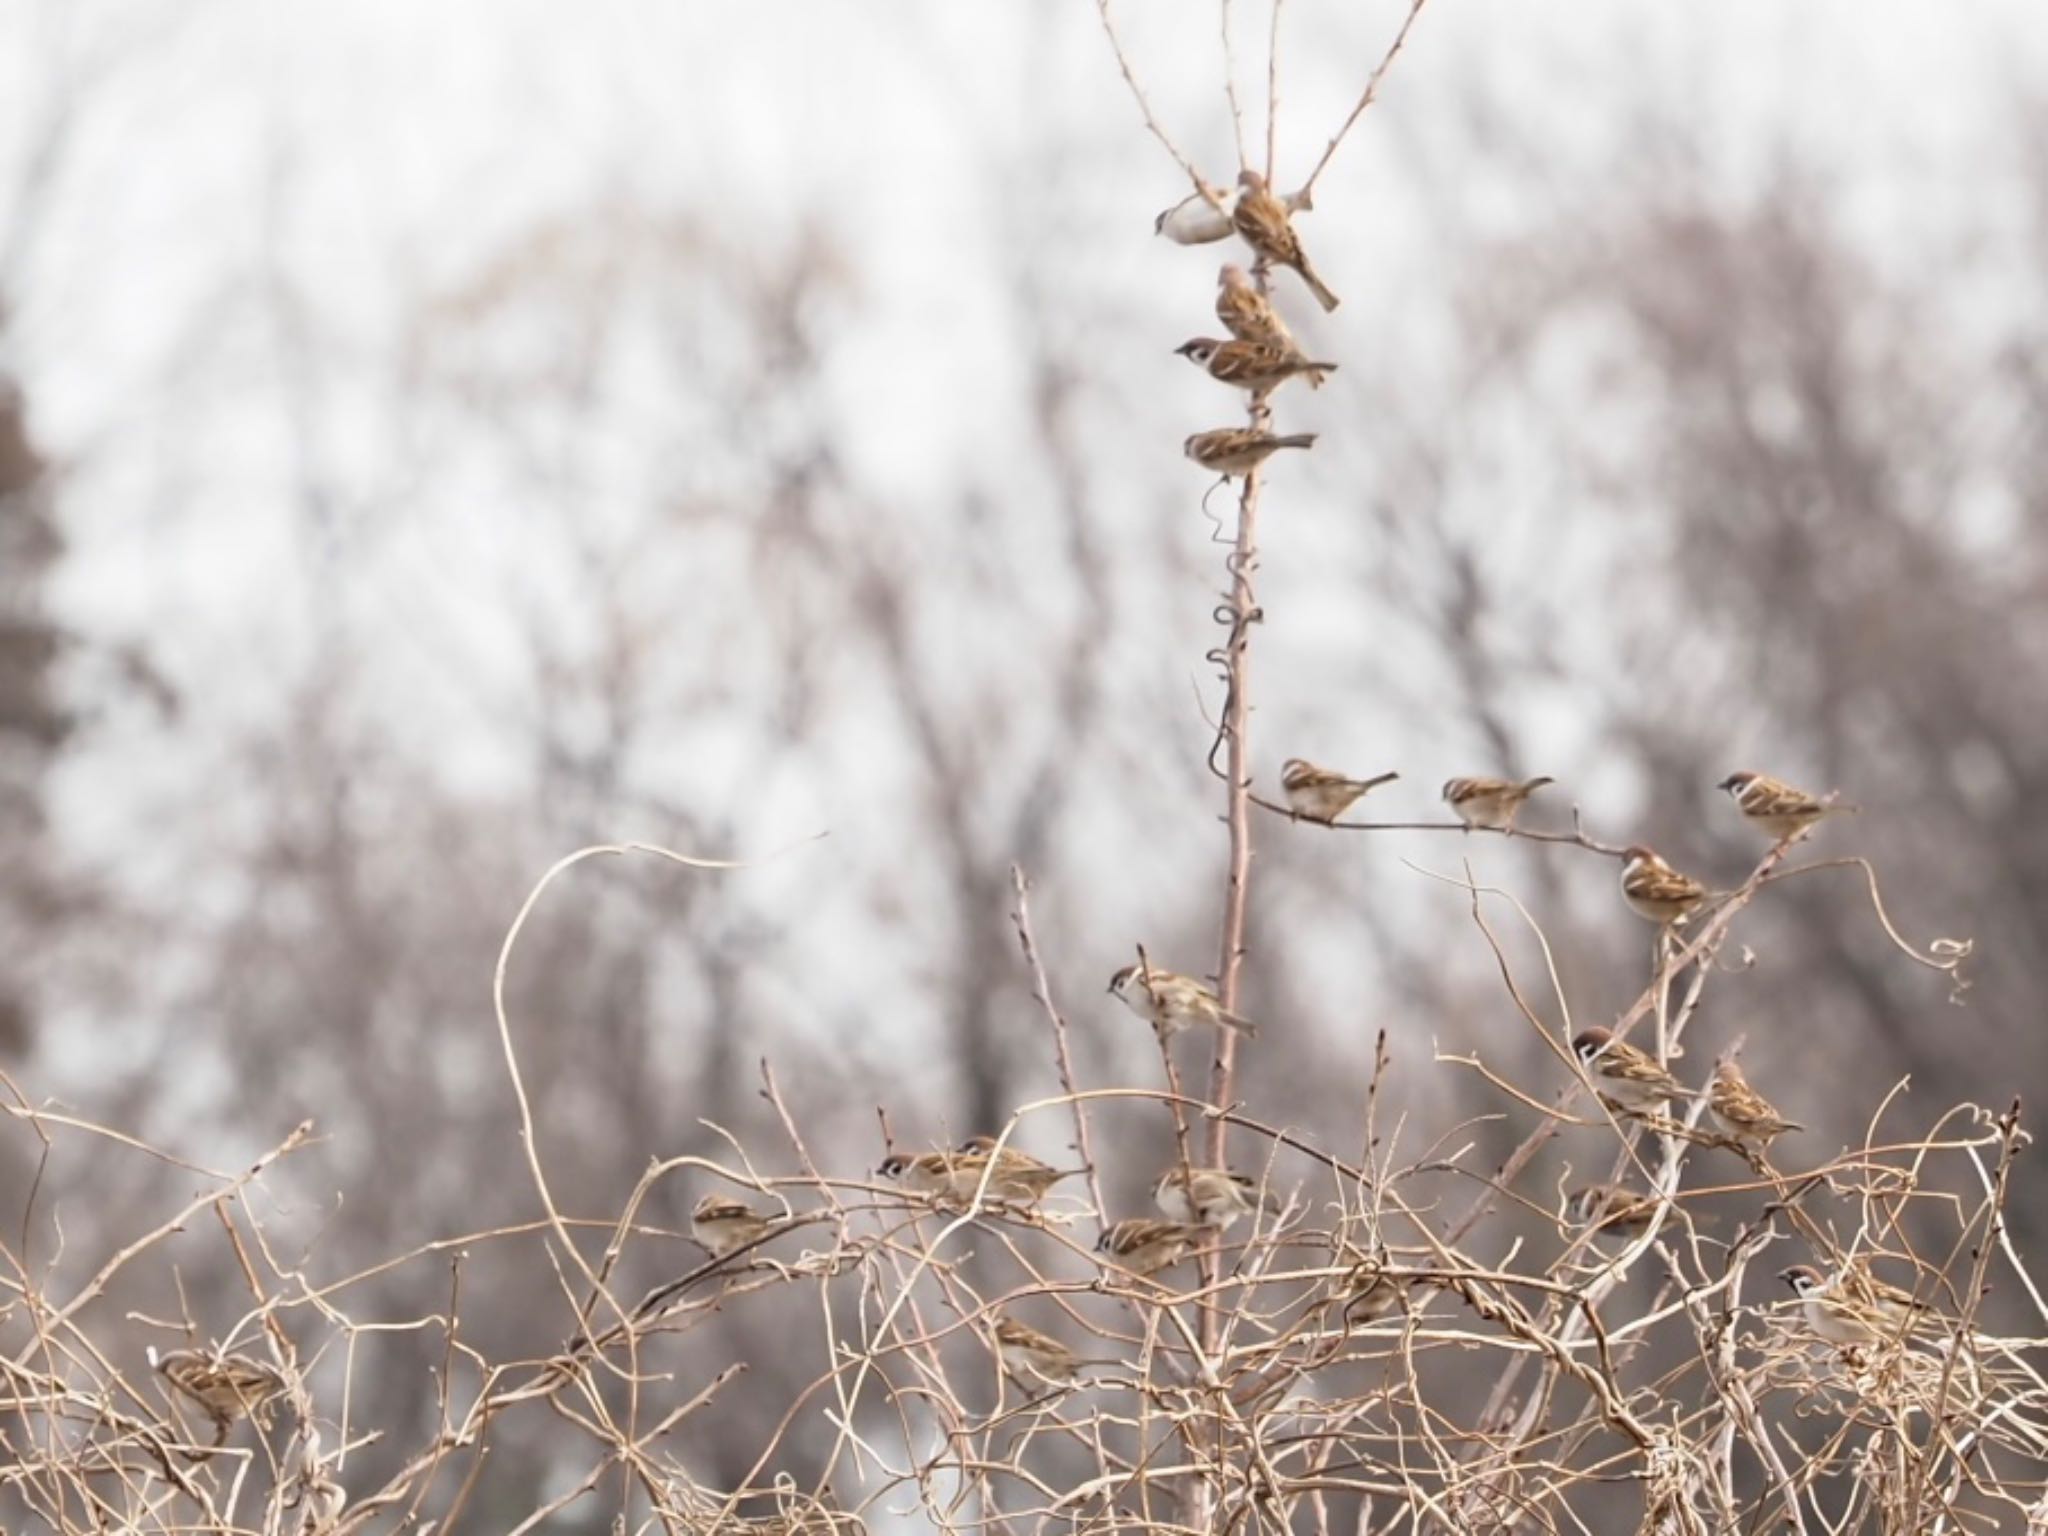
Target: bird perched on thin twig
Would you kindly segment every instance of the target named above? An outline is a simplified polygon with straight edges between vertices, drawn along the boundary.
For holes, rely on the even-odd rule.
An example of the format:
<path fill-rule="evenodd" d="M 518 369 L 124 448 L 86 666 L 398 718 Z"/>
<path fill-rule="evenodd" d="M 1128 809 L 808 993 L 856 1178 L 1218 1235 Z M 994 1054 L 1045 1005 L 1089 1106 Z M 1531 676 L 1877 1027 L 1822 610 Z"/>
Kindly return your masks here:
<path fill-rule="evenodd" d="M 1347 1325 L 1355 1326 L 1389 1317 L 1406 1309 L 1411 1291 L 1418 1286 L 1440 1283 L 1395 1267 L 1384 1252 L 1378 1252 L 1352 1265 L 1333 1285 L 1333 1291 L 1343 1302 L 1342 1318 Z M 1357 1253 L 1358 1249 L 1347 1243 L 1344 1252 Z"/>
<path fill-rule="evenodd" d="M 1148 1218 L 1129 1218 L 1114 1223 L 1103 1231 L 1096 1245 L 1097 1251 L 1132 1273 L 1148 1277 L 1185 1259 L 1211 1235 L 1210 1229 L 1190 1223 Z"/>
<path fill-rule="evenodd" d="M 1265 293 L 1241 267 L 1226 263 L 1219 271 L 1216 316 L 1233 337 L 1239 340 L 1269 344 L 1300 355 L 1299 345 Z M 1315 372 L 1307 376 L 1311 388 L 1320 388 L 1325 381 L 1323 373 Z"/>
<path fill-rule="evenodd" d="M 1573 1220 L 1584 1226 L 1615 1235 L 1639 1232 L 1647 1228 L 1659 1209 L 1661 1201 L 1653 1196 L 1639 1193 L 1619 1184 L 1593 1183 L 1573 1191 L 1567 1198 L 1566 1211 Z"/>
<path fill-rule="evenodd" d="M 1164 1039 L 1192 1027 L 1214 1027 L 1256 1038 L 1258 1028 L 1249 1021 L 1223 1008 L 1215 990 L 1191 978 L 1140 963 L 1124 966 L 1111 979 L 1108 990 L 1120 997 L 1133 1012 L 1146 1019 Z"/>
<path fill-rule="evenodd" d="M 1155 220 L 1155 233 L 1181 245 L 1195 245 L 1223 240 L 1233 233 L 1232 213 L 1237 195 L 1232 191 L 1218 194 L 1220 207 L 1214 204 L 1201 192 L 1192 193 L 1178 203 L 1160 213 Z M 1290 213 L 1308 211 L 1313 204 L 1307 188 L 1283 195 L 1281 201 Z"/>
<path fill-rule="evenodd" d="M 957 1149 L 916 1154 L 893 1153 L 877 1168 L 877 1174 L 915 1192 L 959 1203 L 971 1202 L 985 1189 L 987 1198 L 1031 1206 L 1061 1180 L 1072 1176 L 1080 1170 L 1056 1170 L 1026 1153 L 998 1145 L 994 1137 L 974 1137 Z"/>
<path fill-rule="evenodd" d="M 1599 1096 L 1612 1107 L 1628 1116 L 1656 1115 L 1672 1098 L 1696 1098 L 1698 1094 L 1681 1083 L 1653 1057 L 1604 1028 L 1595 1026 L 1582 1031 L 1572 1040 L 1572 1049 Z"/>
<path fill-rule="evenodd" d="M 1176 1163 L 1161 1173 L 1153 1187 L 1154 1203 L 1163 1215 L 1174 1221 L 1226 1231 L 1243 1216 L 1259 1210 L 1273 1213 L 1280 1207 L 1261 1189 L 1258 1181 L 1243 1173 L 1225 1168 L 1184 1168 Z"/>
<path fill-rule="evenodd" d="M 764 1236 L 773 1228 L 774 1222 L 740 1199 L 715 1193 L 706 1193 L 693 1209 L 691 1229 L 693 1238 L 715 1258 L 719 1258 Z"/>
<path fill-rule="evenodd" d="M 1006 1373 L 1027 1387 L 1044 1384 L 1069 1385 L 1078 1379 L 1084 1366 L 1096 1362 L 1084 1360 L 1055 1338 L 1006 1315 L 998 1315 L 991 1329 L 999 1362 Z"/>
<path fill-rule="evenodd" d="M 1837 802 L 1831 798 L 1816 797 L 1785 782 L 1760 773 L 1745 771 L 1730 775 L 1717 786 L 1729 795 L 1746 819 L 1781 843 L 1795 838 L 1831 814 L 1856 812 L 1858 807 Z"/>
<path fill-rule="evenodd" d="M 1447 780 L 1442 789 L 1442 799 L 1468 828 L 1511 829 L 1521 808 L 1537 790 L 1555 782 L 1551 776 L 1538 776 L 1521 781 L 1489 777 L 1460 777 Z"/>
<path fill-rule="evenodd" d="M 244 1355 L 189 1349 L 168 1350 L 153 1362 L 170 1386 L 203 1409 L 222 1431 L 244 1416 L 253 1419 L 260 1425 L 268 1423 L 269 1406 L 285 1389 L 284 1377 L 275 1368 Z"/>
<path fill-rule="evenodd" d="M 1295 350 L 1270 343 L 1200 337 L 1185 342 L 1174 351 L 1206 370 L 1215 380 L 1264 396 L 1292 377 L 1319 372 L 1334 372 L 1337 364 L 1309 359 Z"/>
<path fill-rule="evenodd" d="M 1397 780 L 1400 776 L 1395 772 L 1387 772 L 1368 779 L 1354 779 L 1299 758 L 1289 758 L 1282 764 L 1281 785 L 1291 811 L 1298 816 L 1331 823 L 1362 796 L 1378 786 Z"/>
<path fill-rule="evenodd" d="M 1247 475 L 1281 449 L 1310 449 L 1316 441 L 1316 433 L 1282 434 L 1251 428 L 1229 427 L 1192 434 L 1184 442 L 1184 452 L 1189 459 L 1226 479 Z"/>
<path fill-rule="evenodd" d="M 1625 850 L 1621 881 L 1624 898 L 1631 909 L 1646 920 L 1668 926 L 1683 921 L 1706 900 L 1709 893 L 1700 881 L 1675 869 L 1651 848 L 1633 844 Z"/>
<path fill-rule="evenodd" d="M 1283 201 L 1271 193 L 1262 174 L 1248 168 L 1239 173 L 1240 191 L 1232 213 L 1233 226 L 1262 261 L 1294 269 L 1326 312 L 1336 310 L 1340 301 L 1313 269 L 1290 222 L 1290 211 Z"/>
<path fill-rule="evenodd" d="M 1863 1346 L 1887 1340 L 1897 1340 L 1924 1328 L 1932 1317 L 1931 1309 L 1916 1298 L 1852 1265 L 1829 1281 L 1808 1265 L 1794 1265 L 1779 1274 L 1802 1303 L 1802 1313 L 1809 1328 L 1824 1341 L 1841 1346 Z"/>
<path fill-rule="evenodd" d="M 982 1168 L 989 1168 L 987 1183 L 990 1194 L 996 1198 L 1026 1204 L 1035 1204 L 1060 1182 L 1084 1172 L 1080 1169 L 1058 1169 L 1017 1148 L 1001 1145 L 996 1138 L 984 1135 L 968 1139 L 954 1155 L 957 1179 L 962 1180 L 971 1175 L 978 1185 Z"/>
<path fill-rule="evenodd" d="M 1803 1130 L 1803 1125 L 1783 1119 L 1774 1106 L 1749 1083 L 1734 1060 L 1729 1058 L 1718 1065 L 1708 1093 L 1708 1109 L 1713 1119 L 1731 1139 L 1744 1146 L 1766 1149 L 1776 1137 L 1788 1132 Z"/>

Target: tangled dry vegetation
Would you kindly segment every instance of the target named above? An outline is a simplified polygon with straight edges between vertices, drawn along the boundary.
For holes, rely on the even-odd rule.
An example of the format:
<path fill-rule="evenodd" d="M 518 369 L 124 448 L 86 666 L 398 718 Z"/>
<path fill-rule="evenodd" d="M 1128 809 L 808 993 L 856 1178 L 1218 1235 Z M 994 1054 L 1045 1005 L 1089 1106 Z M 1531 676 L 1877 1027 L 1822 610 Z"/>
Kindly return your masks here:
<path fill-rule="evenodd" d="M 1381 1041 L 1350 1147 L 1317 1146 L 1235 1096 L 1237 1033 L 1221 1031 L 1205 1093 L 1185 1089 L 1180 1068 L 1212 1032 L 1160 1030 L 1160 1084 L 1082 1085 L 1016 873 L 1014 923 L 1064 1090 L 956 1147 L 889 1146 L 878 1171 L 820 1166 L 764 1066 L 784 1143 L 654 1164 L 618 1213 L 601 1220 L 559 1208 L 535 1134 L 502 982 L 523 926 L 554 878 L 585 858 L 639 853 L 715 869 L 657 848 L 586 848 L 543 878 L 505 937 L 497 1015 L 538 1213 L 532 1223 L 420 1245 L 367 1272 L 323 1277 L 269 1242 L 257 1193 L 268 1173 L 312 1144 L 303 1125 L 247 1170 L 221 1175 L 63 1295 L 23 1240 L 6 1245 L 0 1497 L 55 1532 L 326 1532 L 458 1529 L 486 1454 L 513 1416 L 546 1416 L 560 1462 L 583 1470 L 541 1494 L 514 1532 L 538 1528 L 609 1486 L 618 1530 L 820 1532 L 900 1524 L 952 1531 L 1538 1532 L 1943 1531 L 1952 1527 L 2048 1529 L 2048 1384 L 2033 1360 L 2044 1339 L 1993 1336 L 1981 1316 L 1993 1290 L 2048 1326 L 2048 1309 L 2002 1219 L 2028 1138 L 2017 1106 L 1962 1105 L 1911 1129 L 1897 1099 L 1873 1107 L 1860 1145 L 1825 1156 L 1794 1131 L 1730 1129 L 1685 1054 L 1686 1035 L 1716 977 L 1741 968 L 1740 921 L 1790 877 L 1838 879 L 1911 963 L 1959 985 L 1966 944 L 1909 945 L 1885 917 L 1876 871 L 1855 857 L 1796 862 L 1796 836 L 1658 934 L 1643 990 L 1605 1029 L 1677 1077 L 1679 1092 L 1624 1104 L 1612 1093 L 1617 1046 L 1575 1052 L 1592 1021 L 1576 1016 L 1555 974 L 1521 975 L 1497 929 L 1507 922 L 1548 958 L 1541 930 L 1510 894 L 1462 881 L 1514 1012 L 1555 1059 L 1544 1081 L 1519 1082 L 1477 1057 L 1394 1063 Z M 668 1367 L 669 1341 L 772 1298 L 803 1303 L 815 1373 L 777 1412 L 746 1478 L 713 1487 L 691 1455 L 692 1428 L 748 1390 L 746 1360 L 690 1376 Z M 561 1284 L 561 1348 L 547 1359 L 494 1359 L 464 1333 L 460 1265 L 439 1316 L 374 1317 L 359 1304 L 371 1278 L 540 1236 Z M 1242 484 L 1218 652 L 1231 854 L 1216 1002 L 1236 1010 L 1254 811 L 1297 814 L 1252 793 L 1246 740 L 1259 473 Z M 351 1416 L 358 1346 L 389 1330 L 428 1330 L 444 1342 L 437 1426 L 372 1484 L 350 1469 L 382 1431 Z M 119 1315 L 107 1300 L 116 1278 L 161 1262 L 172 1233 L 216 1231 L 247 1286 L 244 1312 L 212 1334 L 195 1322 Z M 1527 1136 L 1499 1167 L 1477 1167 L 1465 1126 L 1424 1141 L 1403 1113 L 1423 1072 L 1477 1073 Z M 1161 1215 L 1110 1208 L 1098 1122 L 1107 1113 L 1170 1116 L 1180 1153 L 1160 1175 Z M 704 1262 L 639 1297 L 613 1284 L 632 1247 L 673 1237 L 641 1219 L 649 1195 L 672 1180 L 691 1186 Z M 43 1140 L 97 1136 L 166 1159 L 117 1131 L 46 1110 L 10 1082 L 13 1120 Z M 1604 1167 L 1598 1181 L 1550 1189 L 1527 1177 L 1545 1143 L 1563 1134 Z M 1536 840 L 1561 859 L 1624 854 L 1572 826 L 1518 828 L 1445 831 Z M 829 1424 L 823 1471 L 799 1484 L 782 1465 L 787 1436 Z M 1054 1169 L 1020 1153 L 1066 1139 L 1076 1166 Z M 1157 992 L 1153 957 L 1137 951 L 1139 993 Z M 1788 1114 L 1824 1083 L 1776 1090 Z M 137 1327 L 160 1338 L 143 1360 L 129 1346 Z M 1398 38 L 1344 129 L 1369 105 Z"/>

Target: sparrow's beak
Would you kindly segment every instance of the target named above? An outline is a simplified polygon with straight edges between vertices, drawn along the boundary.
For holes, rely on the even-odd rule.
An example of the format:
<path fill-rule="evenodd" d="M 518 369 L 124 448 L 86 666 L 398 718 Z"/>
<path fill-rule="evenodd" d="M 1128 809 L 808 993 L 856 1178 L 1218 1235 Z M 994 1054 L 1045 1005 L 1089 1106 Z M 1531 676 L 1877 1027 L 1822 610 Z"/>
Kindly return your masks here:
<path fill-rule="evenodd" d="M 1732 791 L 1738 786 L 1739 776 L 1732 775 L 1722 781 L 1717 787 L 1724 792 Z"/>

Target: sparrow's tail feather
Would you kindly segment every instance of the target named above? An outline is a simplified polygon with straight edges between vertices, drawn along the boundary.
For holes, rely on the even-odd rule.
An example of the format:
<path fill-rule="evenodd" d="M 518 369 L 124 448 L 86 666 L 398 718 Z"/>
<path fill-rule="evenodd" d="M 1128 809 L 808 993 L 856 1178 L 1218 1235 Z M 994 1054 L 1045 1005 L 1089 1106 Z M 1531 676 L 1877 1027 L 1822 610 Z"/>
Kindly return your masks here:
<path fill-rule="evenodd" d="M 1541 775 L 1524 781 L 1519 787 L 1523 795 L 1533 794 L 1536 790 L 1556 782 L 1553 776 Z"/>
<path fill-rule="evenodd" d="M 1373 776 L 1364 780 L 1354 781 L 1362 793 L 1399 779 L 1399 773 L 1390 771 L 1385 773 Z"/>
<path fill-rule="evenodd" d="M 1258 1027 L 1243 1017 L 1219 1008 L 1217 1012 L 1218 1021 L 1221 1026 L 1240 1034 L 1249 1039 L 1256 1039 L 1258 1035 Z"/>
<path fill-rule="evenodd" d="M 1287 448 L 1310 449 L 1318 438 L 1316 433 L 1301 433 L 1279 436 L 1273 439 L 1274 449 Z M 1313 376 L 1312 381 L 1321 382 Z"/>
<path fill-rule="evenodd" d="M 1338 296 L 1327 287 L 1304 258 L 1297 268 L 1299 274 L 1325 312 L 1332 312 L 1341 304 Z"/>

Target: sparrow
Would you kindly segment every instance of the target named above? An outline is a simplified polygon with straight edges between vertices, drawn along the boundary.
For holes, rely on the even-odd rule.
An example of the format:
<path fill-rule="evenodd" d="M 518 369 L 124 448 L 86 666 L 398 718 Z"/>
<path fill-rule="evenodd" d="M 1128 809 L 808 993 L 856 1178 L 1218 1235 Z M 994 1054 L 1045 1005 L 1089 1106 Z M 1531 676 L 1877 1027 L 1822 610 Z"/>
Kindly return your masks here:
<path fill-rule="evenodd" d="M 1322 822 L 1333 822 L 1352 804 L 1373 788 L 1398 779 L 1399 773 L 1389 772 L 1364 780 L 1352 779 L 1299 758 L 1290 758 L 1282 764 L 1281 783 L 1290 809 L 1298 816 Z"/>
<path fill-rule="evenodd" d="M 1155 233 L 1182 245 L 1194 245 L 1219 241 L 1230 235 L 1233 229 L 1228 202 L 1220 210 L 1197 191 L 1160 214 L 1155 219 Z M 1290 213 L 1309 210 L 1312 203 L 1307 192 L 1303 190 L 1284 195 L 1282 202 Z"/>
<path fill-rule="evenodd" d="M 1280 435 L 1252 428 L 1226 427 L 1190 435 L 1184 442 L 1184 455 L 1201 466 L 1226 478 L 1245 475 L 1256 468 L 1275 452 L 1282 449 L 1310 449 L 1316 441 L 1316 433 Z"/>
<path fill-rule="evenodd" d="M 268 1405 L 286 1389 L 282 1374 L 270 1366 L 240 1354 L 222 1354 L 192 1349 L 166 1351 L 154 1363 L 169 1385 L 204 1409 L 222 1431 L 240 1417 L 250 1417 L 263 1426 L 268 1424 Z"/>
<path fill-rule="evenodd" d="M 1006 1374 L 1028 1387 L 1043 1382 L 1059 1385 L 1072 1384 L 1079 1376 L 1084 1362 L 1056 1339 L 1008 1316 L 998 1316 L 992 1330 L 999 1362 Z"/>
<path fill-rule="evenodd" d="M 1334 1290 L 1344 1298 L 1343 1319 L 1349 1325 L 1374 1322 L 1404 1310 L 1409 1290 L 1421 1282 L 1421 1278 L 1396 1269 L 1383 1257 L 1375 1256 L 1356 1262 L 1335 1285 Z"/>
<path fill-rule="evenodd" d="M 1104 1230 L 1096 1245 L 1097 1251 L 1134 1274 L 1148 1277 L 1183 1260 L 1209 1237 L 1210 1229 L 1190 1223 L 1144 1218 L 1129 1218 L 1115 1223 Z"/>
<path fill-rule="evenodd" d="M 691 1235 L 715 1259 L 754 1242 L 773 1229 L 775 1223 L 742 1200 L 714 1193 L 706 1193 L 692 1211 Z"/>
<path fill-rule="evenodd" d="M 1930 1309 L 1908 1294 L 1860 1269 L 1850 1269 L 1829 1282 L 1810 1266 L 1794 1265 L 1779 1274 L 1800 1300 L 1807 1326 L 1824 1341 L 1841 1346 L 1858 1346 L 1898 1339 L 1922 1324 Z"/>
<path fill-rule="evenodd" d="M 1171 1221 L 1226 1231 L 1241 1217 L 1258 1209 L 1271 1213 L 1278 1209 L 1277 1203 L 1261 1191 L 1258 1181 L 1238 1171 L 1219 1168 L 1183 1168 L 1176 1164 L 1166 1169 L 1155 1182 L 1152 1192 L 1156 1208 Z"/>
<path fill-rule="evenodd" d="M 1241 340 L 1271 344 L 1291 349 L 1295 346 L 1294 339 L 1268 298 L 1240 265 L 1226 264 L 1220 268 L 1215 306 L 1217 317 L 1232 337 Z"/>
<path fill-rule="evenodd" d="M 1730 795 L 1745 818 L 1780 842 L 1789 841 L 1831 814 L 1856 812 L 1858 807 L 1817 798 L 1789 784 L 1763 774 L 1745 771 L 1730 775 L 1717 786 Z"/>
<path fill-rule="evenodd" d="M 1337 364 L 1311 360 L 1294 350 L 1265 342 L 1194 338 L 1174 350 L 1206 370 L 1212 378 L 1262 396 L 1296 375 L 1335 371 Z"/>
<path fill-rule="evenodd" d="M 1135 963 L 1118 970 L 1111 979 L 1108 990 L 1118 995 L 1132 1010 L 1150 1023 L 1167 1040 L 1185 1029 L 1200 1026 L 1227 1029 L 1255 1039 L 1258 1030 L 1251 1022 L 1223 1008 L 1214 990 L 1192 978 Z"/>
<path fill-rule="evenodd" d="M 1442 798 L 1467 828 L 1510 829 L 1522 806 L 1536 790 L 1555 782 L 1551 776 L 1539 776 L 1523 781 L 1484 777 L 1459 777 L 1447 781 L 1442 788 Z"/>
<path fill-rule="evenodd" d="M 1684 1086 L 1651 1056 L 1600 1027 L 1590 1027 L 1573 1038 L 1572 1049 L 1600 1097 L 1616 1110 L 1628 1115 L 1655 1115 L 1671 1098 L 1697 1098 L 1695 1091 Z"/>
<path fill-rule="evenodd" d="M 1783 1119 L 1772 1105 L 1748 1083 L 1737 1064 L 1731 1059 L 1719 1063 L 1708 1093 L 1709 1112 L 1716 1123 L 1735 1142 L 1764 1149 L 1778 1136 L 1787 1132 L 1803 1130 L 1803 1126 Z"/>
<path fill-rule="evenodd" d="M 949 1195 L 955 1190 L 953 1156 L 947 1152 L 933 1151 L 915 1154 L 892 1153 L 876 1169 L 877 1176 L 900 1185 L 911 1192 L 932 1195 Z M 967 1192 L 970 1196 L 975 1185 L 969 1185 Z"/>
<path fill-rule="evenodd" d="M 1566 1212 L 1577 1223 L 1607 1233 L 1619 1234 L 1637 1232 L 1646 1228 L 1655 1216 L 1661 1203 L 1657 1197 L 1638 1193 L 1618 1184 L 1594 1183 L 1575 1190 L 1567 1197 Z"/>
<path fill-rule="evenodd" d="M 1269 344 L 1299 356 L 1299 346 L 1267 296 L 1243 269 L 1233 264 L 1224 264 L 1219 273 L 1216 312 L 1219 320 L 1233 337 L 1239 340 Z M 1320 388 L 1326 379 L 1320 372 L 1308 375 L 1311 388 Z"/>
<path fill-rule="evenodd" d="M 1286 204 L 1271 193 L 1260 173 L 1247 168 L 1238 177 L 1240 192 L 1233 209 L 1232 225 L 1262 261 L 1294 269 L 1326 312 L 1335 311 L 1340 301 L 1315 273 L 1290 223 L 1290 212 Z"/>
<path fill-rule="evenodd" d="M 1000 1146 L 995 1138 L 984 1135 L 968 1139 L 953 1155 L 956 1184 L 965 1184 L 968 1196 L 979 1186 L 982 1170 L 994 1163 L 986 1181 L 991 1197 L 1028 1205 L 1040 1200 L 1057 1184 L 1084 1171 L 1080 1169 L 1057 1169 L 1030 1155 L 1012 1147 Z"/>
<path fill-rule="evenodd" d="M 1701 882 L 1676 870 L 1650 848 L 1635 844 L 1625 850 L 1621 881 L 1623 895 L 1631 909 L 1648 921 L 1669 925 L 1683 920 L 1706 899 L 1708 892 Z"/>

